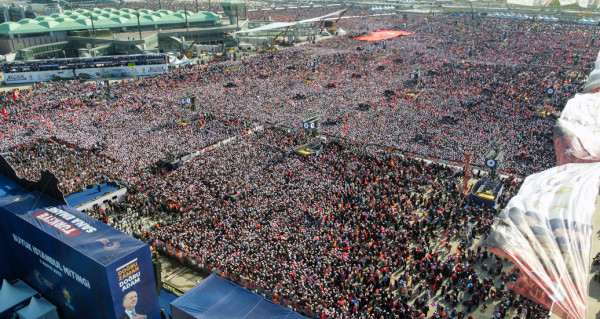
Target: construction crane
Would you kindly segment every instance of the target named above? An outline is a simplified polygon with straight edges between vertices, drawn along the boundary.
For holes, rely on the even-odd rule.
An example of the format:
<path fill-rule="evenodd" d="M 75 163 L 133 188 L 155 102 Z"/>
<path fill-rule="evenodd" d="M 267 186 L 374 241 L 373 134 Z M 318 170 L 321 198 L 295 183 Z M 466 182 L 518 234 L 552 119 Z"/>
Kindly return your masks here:
<path fill-rule="evenodd" d="M 282 45 L 290 45 L 293 43 L 288 43 L 287 38 L 287 34 L 289 30 L 290 26 L 288 26 L 285 30 L 284 34 L 283 35 L 283 39 L 281 40 L 280 41 Z M 298 21 L 299 16 L 300 18 L 300 13 L 299 13 L 294 20 L 294 21 Z"/>
<path fill-rule="evenodd" d="M 538 30 L 540 27 L 539 19 L 536 16 L 535 20 L 535 24 L 528 29 L 528 31 L 534 30 Z"/>
<path fill-rule="evenodd" d="M 280 44 L 283 45 L 287 45 L 288 43 L 286 39 L 289 28 L 288 26 L 285 31 L 282 37 L 284 39 L 280 40 Z"/>
<path fill-rule="evenodd" d="M 287 32 L 287 27 L 286 30 L 282 31 L 275 36 L 270 45 L 265 51 L 269 52 L 272 51 L 276 50 L 275 44 L 279 36 Z"/>
<path fill-rule="evenodd" d="M 191 58 L 191 54 L 189 53 L 192 48 L 198 41 L 198 39 L 195 39 L 195 40 L 187 49 L 184 55 L 185 56 L 189 58 Z"/>
<path fill-rule="evenodd" d="M 430 18 L 433 14 L 433 9 L 431 9 L 427 15 L 425 20 L 427 21 L 425 22 L 429 22 L 430 20 Z"/>
<path fill-rule="evenodd" d="M 335 20 L 330 29 L 330 34 L 334 34 L 335 30 L 334 29 L 337 24 L 341 18 L 350 8 L 349 6 L 348 8 L 347 8 L 341 12 L 337 19 Z"/>
<path fill-rule="evenodd" d="M 460 34 L 464 34 L 466 30 L 466 28 L 462 28 L 460 24 L 459 20 L 456 20 L 456 25 L 458 30 Z"/>

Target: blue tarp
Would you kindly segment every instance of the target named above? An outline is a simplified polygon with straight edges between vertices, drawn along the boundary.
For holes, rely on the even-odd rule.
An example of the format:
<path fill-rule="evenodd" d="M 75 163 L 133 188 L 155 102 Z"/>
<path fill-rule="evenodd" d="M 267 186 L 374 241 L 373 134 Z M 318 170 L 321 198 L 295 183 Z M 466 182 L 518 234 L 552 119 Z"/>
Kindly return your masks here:
<path fill-rule="evenodd" d="M 237 318 L 252 319 L 266 319 L 270 318 L 285 319 L 299 319 L 304 317 L 245 289 L 218 276 L 213 274 L 194 287 L 171 303 L 171 311 L 173 319 L 233 319 Z"/>
<path fill-rule="evenodd" d="M 162 288 L 161 289 L 161 293 L 158 299 L 159 306 L 163 308 L 167 317 L 171 314 L 170 309 L 170 305 L 176 298 L 177 300 L 177 295 Z"/>
<path fill-rule="evenodd" d="M 8 177 L 2 174 L 0 174 L 0 198 L 6 196 L 13 195 L 17 195 L 26 191 L 23 187 L 19 185 Z"/>
<path fill-rule="evenodd" d="M 33 297 L 30 302 L 28 306 L 21 309 L 17 312 L 19 319 L 59 319 L 57 312 L 57 308 L 52 304 L 43 298 L 38 299 Z"/>
<path fill-rule="evenodd" d="M 13 284 L 8 283 L 6 280 L 3 280 L 2 285 L 0 289 L 0 317 L 4 317 L 4 312 L 8 311 L 8 315 L 7 319 L 12 317 L 12 312 L 8 310 L 10 310 L 23 303 L 33 296 L 37 294 L 37 291 L 32 288 L 22 281 L 18 281 Z"/>

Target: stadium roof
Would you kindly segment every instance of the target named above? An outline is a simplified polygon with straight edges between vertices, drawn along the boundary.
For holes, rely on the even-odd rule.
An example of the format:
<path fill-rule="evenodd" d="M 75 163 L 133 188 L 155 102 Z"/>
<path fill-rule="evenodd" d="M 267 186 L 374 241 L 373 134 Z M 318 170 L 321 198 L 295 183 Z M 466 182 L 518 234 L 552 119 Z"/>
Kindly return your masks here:
<path fill-rule="evenodd" d="M 81 9 L 60 13 L 56 13 L 49 16 L 43 16 L 32 19 L 23 19 L 17 22 L 7 22 L 0 24 L 0 35 L 18 34 L 45 33 L 52 31 L 66 31 L 88 29 L 92 29 L 91 15 L 94 21 L 94 25 L 95 29 L 106 28 L 131 27 L 138 25 L 137 15 L 139 12 L 139 22 L 141 26 L 186 23 L 186 11 L 180 10 L 175 12 L 168 10 L 159 10 L 155 11 L 146 9 L 135 10 L 127 8 L 122 9 L 106 8 L 95 8 L 93 9 Z M 204 11 L 197 12 L 187 11 L 187 23 L 214 21 L 219 21 L 221 17 L 215 13 Z"/>
<path fill-rule="evenodd" d="M 221 5 L 226 4 L 244 4 L 244 1 L 242 0 L 225 0 L 220 3 Z"/>

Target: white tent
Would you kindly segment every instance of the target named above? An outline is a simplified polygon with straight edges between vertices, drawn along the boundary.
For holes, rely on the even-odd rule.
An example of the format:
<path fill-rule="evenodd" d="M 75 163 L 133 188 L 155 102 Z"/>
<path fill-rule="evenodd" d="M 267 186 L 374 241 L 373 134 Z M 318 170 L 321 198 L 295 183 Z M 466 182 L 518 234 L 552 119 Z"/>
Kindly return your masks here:
<path fill-rule="evenodd" d="M 32 297 L 29 305 L 21 309 L 17 312 L 19 319 L 59 319 L 56 306 L 55 306 L 45 299 L 43 298 L 38 299 L 34 297 Z"/>
<path fill-rule="evenodd" d="M 33 296 L 37 294 L 37 292 L 23 281 L 18 281 L 13 284 L 8 283 L 6 280 L 3 280 L 2 285 L 0 289 L 0 314 L 20 304 Z"/>
<path fill-rule="evenodd" d="M 592 93 L 600 89 L 600 69 L 594 69 L 590 74 L 586 83 L 583 90 L 583 93 Z"/>

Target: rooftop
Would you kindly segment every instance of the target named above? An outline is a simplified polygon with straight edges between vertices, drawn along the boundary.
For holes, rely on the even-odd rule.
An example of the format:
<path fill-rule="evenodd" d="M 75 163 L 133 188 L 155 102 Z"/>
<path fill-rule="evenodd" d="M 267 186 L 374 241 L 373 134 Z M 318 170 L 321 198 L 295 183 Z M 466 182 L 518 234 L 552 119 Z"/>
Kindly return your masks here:
<path fill-rule="evenodd" d="M 21 34 L 44 33 L 52 31 L 66 31 L 88 29 L 92 28 L 92 18 L 95 29 L 106 28 L 131 27 L 138 25 L 138 13 L 140 26 L 172 24 L 182 23 L 186 23 L 186 14 L 188 23 L 212 21 L 219 21 L 221 17 L 215 13 L 204 11 L 196 12 L 180 10 L 175 12 L 168 10 L 159 10 L 155 11 L 146 9 L 135 10 L 127 8 L 122 9 L 106 8 L 95 8 L 93 9 L 79 9 L 62 13 L 56 13 L 49 16 L 43 16 L 32 19 L 23 19 L 17 22 L 7 22 L 0 24 L 0 34 L 8 35 L 13 34 Z"/>

